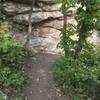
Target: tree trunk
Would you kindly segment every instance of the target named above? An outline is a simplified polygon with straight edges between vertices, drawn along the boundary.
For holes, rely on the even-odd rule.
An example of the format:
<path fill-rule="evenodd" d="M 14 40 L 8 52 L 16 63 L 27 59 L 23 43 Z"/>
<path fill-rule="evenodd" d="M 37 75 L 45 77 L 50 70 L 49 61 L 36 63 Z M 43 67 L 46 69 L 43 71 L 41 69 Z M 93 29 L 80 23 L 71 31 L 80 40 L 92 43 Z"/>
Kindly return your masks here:
<path fill-rule="evenodd" d="M 66 35 L 66 33 L 67 29 L 66 31 L 67 25 L 67 17 L 66 13 L 63 13 L 64 22 L 62 32 L 63 37 L 63 42 L 65 46 L 66 44 L 66 42 L 64 41 L 66 38 L 65 39 Z M 62 10 L 65 11 L 66 10 L 66 6 L 67 2 L 65 2 L 67 1 L 63 2 L 62 6 Z M 64 48 L 65 56 L 67 56 L 67 48 Z"/>
<path fill-rule="evenodd" d="M 33 0 L 32 3 L 31 8 L 29 13 L 28 24 L 29 25 L 28 28 L 28 32 L 25 44 L 25 46 L 26 48 L 29 44 L 30 36 L 32 33 L 32 21 L 31 20 L 33 9 L 35 2 L 35 0 Z"/>
<path fill-rule="evenodd" d="M 86 35 L 85 37 L 84 32 L 88 32 L 87 31 L 84 26 L 82 26 L 79 33 L 79 39 L 77 43 L 77 47 L 75 51 L 74 58 L 76 59 L 80 57 L 81 51 L 85 42 L 86 42 Z"/>

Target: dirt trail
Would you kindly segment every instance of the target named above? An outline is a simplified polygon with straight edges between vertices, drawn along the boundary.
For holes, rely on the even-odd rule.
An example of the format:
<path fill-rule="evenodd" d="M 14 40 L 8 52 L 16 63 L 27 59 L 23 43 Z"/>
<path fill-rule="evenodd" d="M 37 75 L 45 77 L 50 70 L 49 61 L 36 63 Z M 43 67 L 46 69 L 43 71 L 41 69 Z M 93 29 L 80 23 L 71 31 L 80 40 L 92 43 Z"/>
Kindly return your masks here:
<path fill-rule="evenodd" d="M 59 56 L 57 55 L 52 54 L 38 53 L 36 56 L 36 61 L 32 62 L 34 61 L 31 59 L 29 59 L 28 67 L 27 70 L 28 76 L 30 79 L 26 85 L 25 87 L 25 91 L 26 99 L 29 100 L 58 100 L 58 97 L 57 97 L 55 85 L 52 74 L 52 71 L 53 65 L 56 60 Z M 59 99 L 59 100 L 63 100 L 61 99 Z"/>

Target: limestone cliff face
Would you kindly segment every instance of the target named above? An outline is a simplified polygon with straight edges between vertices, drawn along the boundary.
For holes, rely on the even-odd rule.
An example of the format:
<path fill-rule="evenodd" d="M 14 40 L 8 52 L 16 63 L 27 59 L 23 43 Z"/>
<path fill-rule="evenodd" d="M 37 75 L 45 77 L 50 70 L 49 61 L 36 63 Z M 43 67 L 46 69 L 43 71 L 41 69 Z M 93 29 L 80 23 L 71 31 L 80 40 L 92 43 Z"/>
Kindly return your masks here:
<path fill-rule="evenodd" d="M 56 48 L 59 40 L 59 36 L 63 25 L 63 19 L 62 21 L 63 16 L 59 9 L 61 6 L 61 4 L 57 4 L 52 1 L 54 0 L 35 0 L 37 1 L 33 9 L 32 17 L 33 29 L 33 33 L 30 40 L 30 45 L 35 48 L 37 48 L 41 50 L 45 50 L 49 52 L 56 53 L 61 51 Z M 18 26 L 18 28 L 24 29 L 20 33 L 18 29 L 17 32 L 16 32 L 20 41 L 24 43 L 25 41 L 26 36 L 27 32 L 27 28 L 26 27 L 26 31 L 23 27 L 28 25 L 28 19 L 29 11 L 31 6 L 32 0 L 6 0 L 6 1 L 3 6 L 4 6 L 4 12 L 11 21 L 13 21 L 14 25 L 17 23 L 17 25 L 21 25 L 20 27 Z M 76 24 L 74 17 L 70 17 L 69 19 L 68 17 L 68 23 L 71 23 Z M 91 40 L 93 40 L 92 38 Z"/>
<path fill-rule="evenodd" d="M 31 4 L 33 0 L 7 0 L 6 1 L 10 2 L 8 1 L 15 2 L 25 4 Z M 53 0 L 34 0 L 37 4 L 39 2 L 48 3 L 54 3 Z"/>
<path fill-rule="evenodd" d="M 63 23 L 62 16 L 63 16 L 59 10 L 59 9 L 61 6 L 61 4 L 57 4 L 51 1 L 54 1 L 52 0 L 38 0 L 36 3 L 36 4 L 33 9 L 32 18 L 33 28 L 33 32 L 30 41 L 30 45 L 35 48 L 41 50 L 45 50 L 45 51 L 54 53 L 61 52 L 56 47 L 58 43 L 60 31 L 63 25 Z M 17 24 L 17 25 L 21 25 L 20 27 L 18 26 L 18 28 L 14 27 L 14 31 L 15 30 L 19 28 L 23 29 L 23 31 L 19 31 L 19 30 L 16 31 L 18 39 L 23 43 L 25 42 L 27 31 L 28 20 L 29 12 L 31 5 L 32 0 L 7 0 L 4 4 L 4 11 L 7 17 L 13 22 L 16 27 L 16 22 Z M 26 26 L 26 30 L 25 28 L 24 26 Z"/>
<path fill-rule="evenodd" d="M 62 16 L 62 15 L 59 11 L 59 9 L 61 5 L 61 4 L 50 3 L 50 0 L 42 0 L 44 1 L 39 2 L 41 1 L 36 1 L 37 3 L 38 4 L 34 6 L 33 11 L 32 18 L 32 22 L 39 22 L 46 19 L 51 18 L 61 18 Z M 4 5 L 4 11 L 6 15 L 12 17 L 13 20 L 19 22 L 26 22 L 28 19 L 28 15 L 30 8 L 31 4 L 27 4 L 27 2 L 24 4 L 19 3 L 22 2 L 23 2 L 27 1 L 25 0 L 21 0 L 18 2 L 18 0 L 11 0 L 13 1 L 17 1 L 17 3 L 15 2 L 13 2 L 9 1 L 11 2 L 6 2 Z M 32 0 L 27 0 L 28 1 L 28 2 Z"/>

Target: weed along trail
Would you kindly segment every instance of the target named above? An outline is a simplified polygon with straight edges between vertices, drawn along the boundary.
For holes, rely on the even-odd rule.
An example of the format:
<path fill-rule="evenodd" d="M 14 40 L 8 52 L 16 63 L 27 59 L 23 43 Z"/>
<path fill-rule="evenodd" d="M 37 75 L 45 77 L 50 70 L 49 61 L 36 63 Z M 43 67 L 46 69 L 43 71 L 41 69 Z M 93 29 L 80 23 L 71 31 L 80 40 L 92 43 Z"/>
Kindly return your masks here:
<path fill-rule="evenodd" d="M 32 59 L 29 59 L 28 66 L 29 66 L 27 70 L 28 76 L 30 78 L 28 82 L 25 87 L 25 96 L 26 94 L 25 100 L 58 100 L 58 98 L 56 92 L 55 84 L 53 78 L 52 71 L 53 65 L 56 60 L 58 57 L 58 55 L 45 53 L 40 53 L 36 54 L 36 61 L 35 59 L 34 63 Z"/>

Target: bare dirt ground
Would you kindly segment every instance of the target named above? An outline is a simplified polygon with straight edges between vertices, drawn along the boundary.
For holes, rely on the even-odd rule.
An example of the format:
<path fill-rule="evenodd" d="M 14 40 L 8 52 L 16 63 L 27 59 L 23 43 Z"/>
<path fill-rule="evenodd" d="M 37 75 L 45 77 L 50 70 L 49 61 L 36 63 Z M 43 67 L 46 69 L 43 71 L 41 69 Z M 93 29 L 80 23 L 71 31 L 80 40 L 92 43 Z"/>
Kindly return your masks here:
<path fill-rule="evenodd" d="M 56 60 L 59 56 L 58 55 L 50 54 L 43 53 L 39 53 L 37 54 L 36 55 L 36 59 L 35 61 L 31 59 L 27 59 L 29 60 L 28 62 L 27 73 L 29 78 L 28 82 L 25 87 L 24 92 L 25 90 L 25 96 L 26 94 L 25 100 L 66 100 L 62 98 L 57 95 L 57 91 L 53 77 L 52 72 L 53 65 Z"/>

